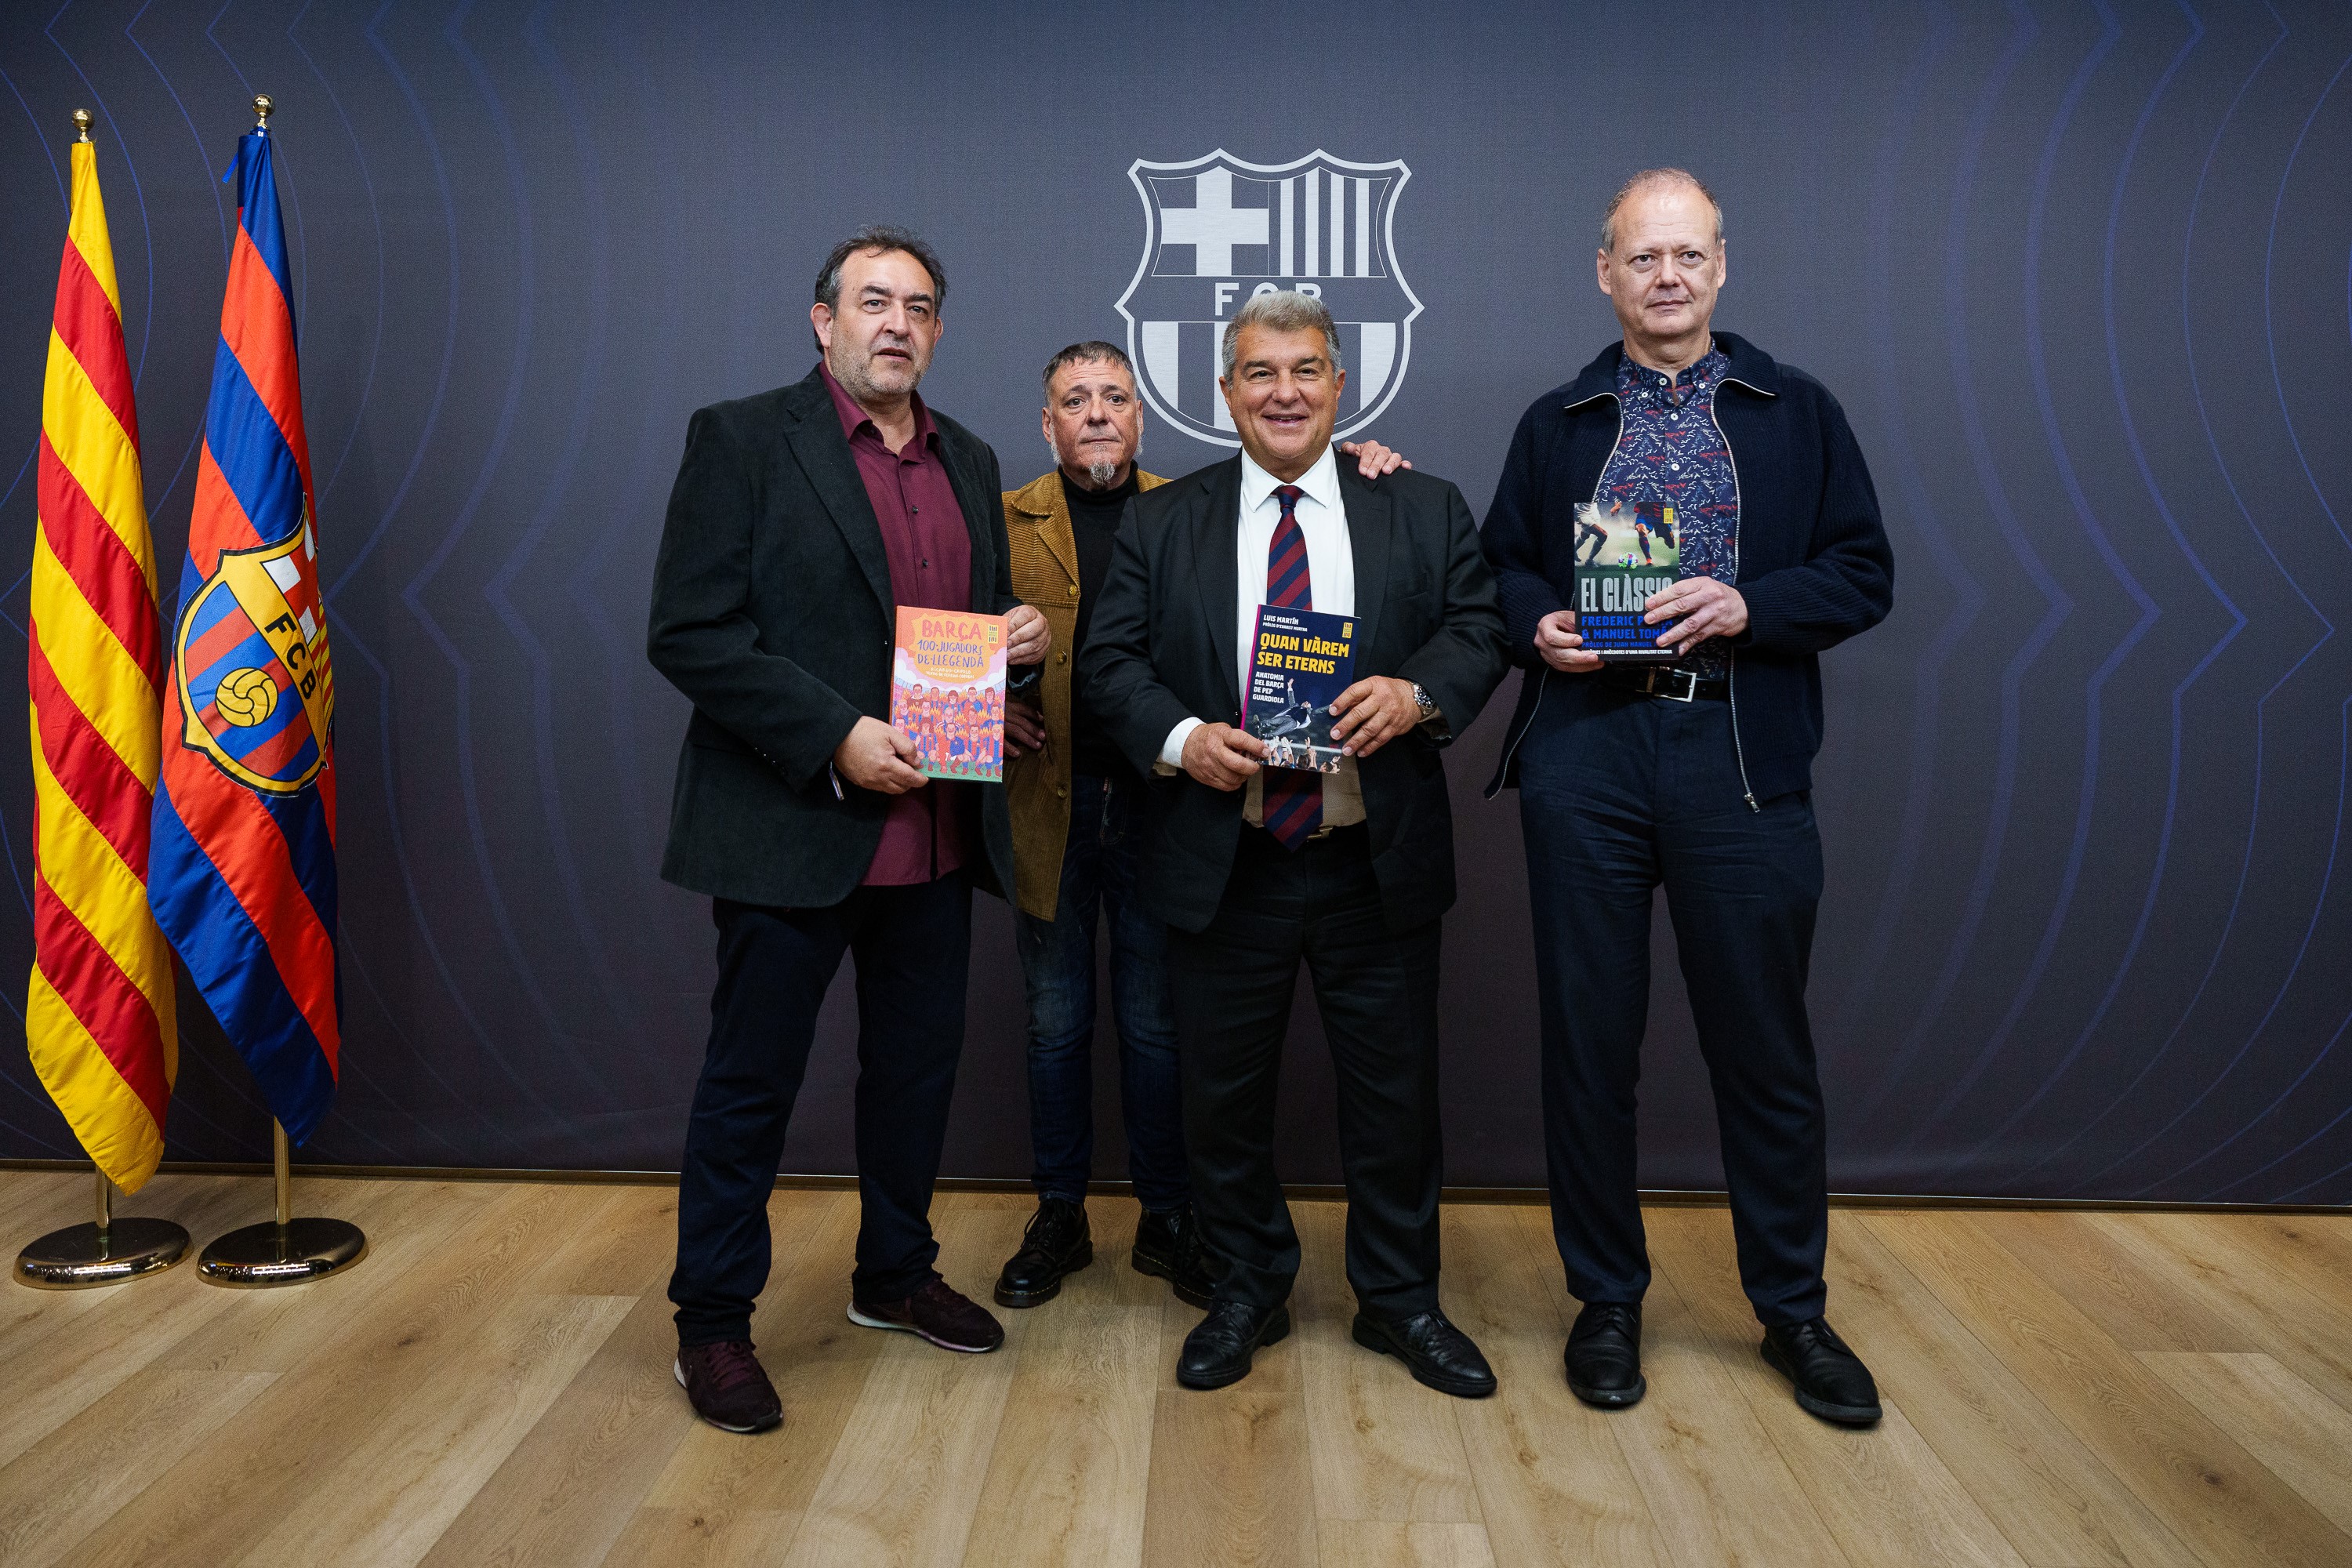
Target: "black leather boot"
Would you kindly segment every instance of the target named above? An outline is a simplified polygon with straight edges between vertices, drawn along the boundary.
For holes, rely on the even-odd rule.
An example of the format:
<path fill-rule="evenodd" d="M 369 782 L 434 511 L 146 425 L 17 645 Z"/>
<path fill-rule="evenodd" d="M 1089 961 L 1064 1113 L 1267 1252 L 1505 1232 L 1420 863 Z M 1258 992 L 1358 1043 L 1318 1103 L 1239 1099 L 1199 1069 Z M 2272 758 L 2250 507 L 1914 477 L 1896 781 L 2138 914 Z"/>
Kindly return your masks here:
<path fill-rule="evenodd" d="M 1043 1303 L 1058 1293 L 1065 1277 L 1090 1264 L 1093 1255 L 1087 1217 L 1082 1205 L 1060 1199 L 1045 1198 L 1027 1226 L 1021 1247 L 1004 1266 L 994 1287 L 993 1300 L 1007 1308 L 1026 1308 Z"/>
<path fill-rule="evenodd" d="M 1223 1270 L 1202 1240 L 1197 1217 L 1188 1205 L 1178 1209 L 1158 1213 L 1145 1210 L 1139 1220 L 1131 1254 L 1131 1266 L 1139 1272 L 1168 1279 L 1179 1299 L 1206 1310 L 1213 1303 L 1214 1287 Z"/>

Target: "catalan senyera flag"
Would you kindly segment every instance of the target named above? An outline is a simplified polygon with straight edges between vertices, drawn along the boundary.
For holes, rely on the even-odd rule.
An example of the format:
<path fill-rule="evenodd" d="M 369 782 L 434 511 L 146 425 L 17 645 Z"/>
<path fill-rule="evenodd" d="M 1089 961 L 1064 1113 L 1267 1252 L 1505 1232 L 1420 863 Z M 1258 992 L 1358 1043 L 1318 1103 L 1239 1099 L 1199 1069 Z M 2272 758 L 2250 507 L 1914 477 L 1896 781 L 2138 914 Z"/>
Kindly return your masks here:
<path fill-rule="evenodd" d="M 234 171 L 239 204 L 169 658 L 170 688 L 164 707 L 161 785 L 154 797 L 151 901 L 166 935 L 292 1141 L 307 1140 L 332 1100 L 341 1044 L 331 673 L 316 555 L 310 469 L 302 416 L 287 253 L 267 130 L 242 136 Z"/>
<path fill-rule="evenodd" d="M 38 523 L 29 582 L 28 684 L 35 792 L 35 962 L 26 1015 L 28 1052 L 37 1073 L 100 1170 L 125 1191 L 136 1191 L 156 1170 L 177 1058 L 171 954 L 149 909 L 150 811 L 158 769 L 158 731 L 166 669 L 140 463 L 139 433 L 111 251 L 92 143 L 71 146 L 71 207 L 47 353 L 37 475 Z"/>

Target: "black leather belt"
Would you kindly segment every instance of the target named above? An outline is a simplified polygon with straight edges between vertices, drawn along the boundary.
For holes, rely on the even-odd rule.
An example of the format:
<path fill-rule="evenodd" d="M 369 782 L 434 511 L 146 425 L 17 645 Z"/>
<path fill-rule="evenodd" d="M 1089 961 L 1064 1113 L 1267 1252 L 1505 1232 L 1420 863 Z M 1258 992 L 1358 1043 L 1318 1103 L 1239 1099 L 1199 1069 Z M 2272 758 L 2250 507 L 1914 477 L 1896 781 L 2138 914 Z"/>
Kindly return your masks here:
<path fill-rule="evenodd" d="M 1730 687 L 1728 679 L 1702 679 L 1688 670 L 1668 665 L 1652 664 L 1635 666 L 1620 664 L 1605 667 L 1600 675 L 1609 684 L 1641 694 L 1669 700 L 1686 702 L 1696 700 L 1728 700 Z"/>

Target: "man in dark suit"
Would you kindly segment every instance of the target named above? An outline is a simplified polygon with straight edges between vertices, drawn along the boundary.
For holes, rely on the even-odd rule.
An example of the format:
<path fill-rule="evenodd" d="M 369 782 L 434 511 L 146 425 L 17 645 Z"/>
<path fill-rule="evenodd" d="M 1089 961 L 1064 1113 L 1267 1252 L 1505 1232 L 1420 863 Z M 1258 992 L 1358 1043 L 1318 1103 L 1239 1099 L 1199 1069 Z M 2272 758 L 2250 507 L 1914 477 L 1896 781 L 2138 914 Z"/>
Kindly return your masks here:
<path fill-rule="evenodd" d="M 664 878 L 712 898 L 719 963 L 706 1060 L 694 1098 L 681 1173 L 678 1259 L 670 1287 L 681 1346 L 675 1372 L 698 1415 L 727 1430 L 757 1431 L 782 1420 L 780 1402 L 750 1342 L 750 1317 L 771 1265 L 766 1208 L 824 996 L 845 952 L 855 956 L 860 1018 L 855 1132 L 862 1210 L 848 1316 L 961 1352 L 993 1351 L 1003 1336 L 993 1317 L 940 1279 L 928 1214 L 964 1029 L 971 889 L 1003 894 L 1013 879 L 1009 815 L 1001 784 L 929 781 L 913 765 L 915 741 L 887 721 L 898 606 L 1006 615 L 1009 662 L 1037 664 L 1050 642 L 1045 620 L 1013 594 L 993 451 L 915 393 L 939 339 L 945 280 L 936 256 L 912 234 L 875 227 L 838 245 L 820 269 L 811 317 L 823 361 L 799 384 L 695 413 L 657 559 L 648 641 L 652 663 L 694 703 L 677 779 Z"/>
<path fill-rule="evenodd" d="M 1499 609 L 1465 502 L 1452 484 L 1409 471 L 1369 482 L 1334 458 L 1329 441 L 1345 379 L 1331 316 L 1318 299 L 1272 290 L 1248 300 L 1224 332 L 1221 384 L 1244 453 L 1134 500 L 1118 536 L 1081 666 L 1082 700 L 1130 764 L 1152 778 L 1139 877 L 1142 898 L 1168 924 L 1192 1187 L 1205 1240 L 1228 1264 L 1208 1315 L 1186 1340 L 1177 1375 L 1190 1388 L 1223 1387 L 1247 1374 L 1255 1349 L 1283 1337 L 1300 1249 L 1271 1159 L 1276 1076 L 1299 963 L 1308 964 L 1338 1073 L 1341 1143 L 1349 1202 L 1346 1267 L 1360 1304 L 1352 1332 L 1365 1346 L 1399 1356 L 1423 1384 L 1463 1396 L 1492 1392 L 1492 1371 L 1438 1307 L 1440 1153 L 1436 1060 L 1440 918 L 1454 899 L 1450 812 L 1440 748 L 1475 717 L 1506 670 Z M 1238 728 L 1255 616 L 1262 604 L 1352 616 L 1356 680 L 1332 704 L 1347 754 L 1337 773 L 1262 767 L 1265 746 Z"/>

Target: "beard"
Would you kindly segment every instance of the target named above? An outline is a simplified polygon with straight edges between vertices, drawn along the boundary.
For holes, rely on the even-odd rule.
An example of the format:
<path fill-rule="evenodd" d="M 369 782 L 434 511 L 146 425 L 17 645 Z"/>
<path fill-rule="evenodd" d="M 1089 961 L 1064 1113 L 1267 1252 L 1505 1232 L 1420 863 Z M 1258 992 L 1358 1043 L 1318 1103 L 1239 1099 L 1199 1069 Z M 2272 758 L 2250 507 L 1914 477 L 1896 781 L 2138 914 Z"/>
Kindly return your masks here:
<path fill-rule="evenodd" d="M 1057 465 L 1067 470 L 1084 469 L 1087 488 L 1092 490 L 1105 490 L 1113 487 L 1126 463 L 1117 459 L 1093 458 L 1080 464 L 1066 458 L 1059 446 L 1049 437 L 1046 443 Z"/>
<path fill-rule="evenodd" d="M 918 362 L 884 361 L 870 352 L 857 357 L 858 363 L 834 363 L 829 354 L 827 363 L 845 390 L 861 405 L 912 394 L 922 378 L 925 365 Z"/>

